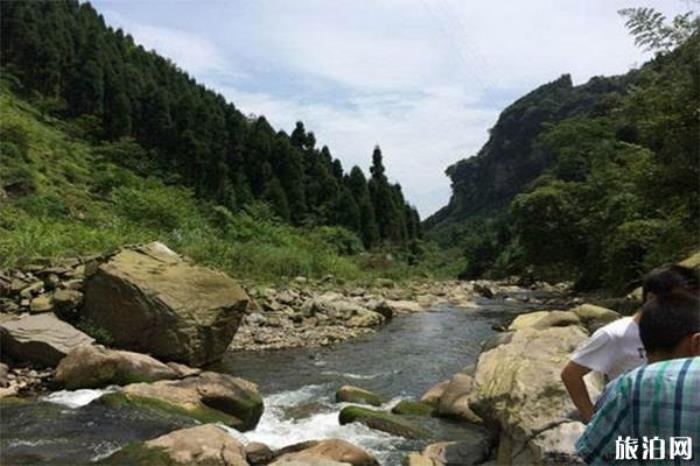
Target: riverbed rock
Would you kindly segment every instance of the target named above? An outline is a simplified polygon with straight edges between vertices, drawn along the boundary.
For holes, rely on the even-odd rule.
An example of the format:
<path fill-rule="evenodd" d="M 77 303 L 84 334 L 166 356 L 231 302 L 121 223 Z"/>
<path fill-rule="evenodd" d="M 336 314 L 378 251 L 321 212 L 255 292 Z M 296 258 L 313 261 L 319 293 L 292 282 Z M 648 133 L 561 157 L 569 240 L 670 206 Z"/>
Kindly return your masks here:
<path fill-rule="evenodd" d="M 369 409 L 358 406 L 348 406 L 341 410 L 339 417 L 339 421 L 341 425 L 357 422 L 361 423 L 373 429 L 379 430 L 390 434 L 407 438 L 416 439 L 426 437 L 428 434 L 421 428 L 400 416 L 383 411 Z"/>
<path fill-rule="evenodd" d="M 341 439 L 330 439 L 328 440 L 305 442 L 282 449 L 290 453 L 284 453 L 277 457 L 271 465 L 277 466 L 284 465 L 288 466 L 295 463 L 312 466 L 319 466 L 324 465 L 329 461 L 341 464 L 356 466 L 379 466 L 378 461 L 370 454 L 361 448 Z"/>
<path fill-rule="evenodd" d="M 406 314 L 420 312 L 424 310 L 423 306 L 421 306 L 418 302 L 414 301 L 404 300 L 385 300 L 384 304 L 392 310 L 394 314 Z"/>
<path fill-rule="evenodd" d="M 345 325 L 349 327 L 368 328 L 379 326 L 385 322 L 385 319 L 382 314 L 359 307 L 358 307 L 351 312 L 353 312 L 352 316 L 347 320 Z"/>
<path fill-rule="evenodd" d="M 83 293 L 75 289 L 67 288 L 61 288 L 63 289 L 56 290 L 52 298 L 56 313 L 60 315 L 70 315 L 69 313 L 78 307 L 82 303 L 83 297 Z"/>
<path fill-rule="evenodd" d="M 503 344 L 506 344 L 510 342 L 514 333 L 515 332 L 506 331 L 497 333 L 486 339 L 481 343 L 481 351 L 485 352 L 495 348 Z"/>
<path fill-rule="evenodd" d="M 56 369 L 56 380 L 66 388 L 72 390 L 83 388 L 97 388 L 112 384 L 121 385 L 140 382 L 152 382 L 164 379 L 173 379 L 178 377 L 178 372 L 161 362 L 150 356 L 133 352 L 109 349 L 99 345 L 85 345 L 74 349 L 63 358 Z"/>
<path fill-rule="evenodd" d="M 44 294 L 36 297 L 31 300 L 30 305 L 30 313 L 39 313 L 48 312 L 53 310 L 53 304 L 50 296 Z"/>
<path fill-rule="evenodd" d="M 194 366 L 200 366 L 219 360 L 231 342 L 248 304 L 249 297 L 235 281 L 223 273 L 191 264 L 162 244 L 157 242 L 136 248 L 124 249 L 100 266 L 86 282 L 84 316 L 93 325 L 107 332 L 116 346 L 125 349 L 149 353 L 162 360 L 180 362 Z"/>
<path fill-rule="evenodd" d="M 263 402 L 256 385 L 249 381 L 224 374 L 204 372 L 199 375 L 180 380 L 133 384 L 125 386 L 118 392 L 105 395 L 97 401 L 108 405 L 131 404 L 147 408 L 189 416 L 201 422 L 220 422 L 242 431 L 251 430 L 256 426 L 263 411 Z"/>
<path fill-rule="evenodd" d="M 213 424 L 207 424 L 199 426 L 177 430 L 157 438 L 145 442 L 130 444 L 103 460 L 98 464 L 144 466 L 161 465 L 214 466 L 248 466 L 246 459 L 246 452 L 244 446 L 221 428 Z"/>
<path fill-rule="evenodd" d="M 578 316 L 582 323 L 591 334 L 601 327 L 622 317 L 620 314 L 612 310 L 603 307 L 590 304 L 583 304 L 571 309 Z"/>
<path fill-rule="evenodd" d="M 260 442 L 250 442 L 245 446 L 246 458 L 249 464 L 254 466 L 262 464 L 267 464 L 275 458 L 275 454 L 273 450 L 265 444 Z"/>
<path fill-rule="evenodd" d="M 558 311 L 540 311 L 519 315 L 511 324 L 508 329 L 511 331 L 515 331 L 528 328 L 542 329 L 552 327 L 563 327 L 571 325 L 582 325 L 581 319 L 575 312 L 569 311 Z"/>
<path fill-rule="evenodd" d="M 429 404 L 433 406 L 437 406 L 441 398 L 445 391 L 446 387 L 450 384 L 450 380 L 446 380 L 437 384 L 424 393 L 420 399 L 420 401 Z"/>
<path fill-rule="evenodd" d="M 441 442 L 428 445 L 420 454 L 416 453 L 410 454 L 407 459 L 407 466 L 468 466 L 480 464 L 488 457 L 491 446 L 489 439 L 486 437 L 476 437 L 461 441 Z"/>
<path fill-rule="evenodd" d="M 335 398 L 336 402 L 343 402 L 359 404 L 364 404 L 374 406 L 380 406 L 384 401 L 380 396 L 368 390 L 353 386 L 345 385 L 338 389 L 336 392 Z"/>
<path fill-rule="evenodd" d="M 586 427 L 582 422 L 575 421 L 560 424 L 539 434 L 529 442 L 531 456 L 545 464 L 564 464 L 568 465 L 583 464 L 579 456 L 575 454 L 575 444 L 578 439 L 584 432 Z"/>
<path fill-rule="evenodd" d="M 535 443 L 535 438 L 564 423 L 571 421 L 575 409 L 560 379 L 561 369 L 577 346 L 587 338 L 587 334 L 577 325 L 563 327 L 551 327 L 540 330 L 530 327 L 515 332 L 510 342 L 497 347 L 480 355 L 475 374 L 473 391 L 469 398 L 469 407 L 490 426 L 494 427 L 501 432 L 498 449 L 498 464 L 517 464 L 543 463 L 545 457 L 550 457 L 546 449 L 540 447 L 548 442 Z"/>
<path fill-rule="evenodd" d="M 402 400 L 391 409 L 392 414 L 419 416 L 431 416 L 436 413 L 436 407 L 424 402 L 411 400 Z"/>
<path fill-rule="evenodd" d="M 93 343 L 94 339 L 65 322 L 60 320 L 53 313 L 43 313 L 34 315 L 25 315 L 17 319 L 7 320 L 0 324 L 0 342 L 3 353 L 18 361 L 24 361 L 47 366 L 54 367 L 72 350 L 80 346 Z"/>
<path fill-rule="evenodd" d="M 457 373 L 446 386 L 437 406 L 437 414 L 442 417 L 455 419 L 478 424 L 482 422 L 481 418 L 473 412 L 469 405 L 469 399 L 473 386 L 473 380 L 471 376 L 463 373 Z"/>

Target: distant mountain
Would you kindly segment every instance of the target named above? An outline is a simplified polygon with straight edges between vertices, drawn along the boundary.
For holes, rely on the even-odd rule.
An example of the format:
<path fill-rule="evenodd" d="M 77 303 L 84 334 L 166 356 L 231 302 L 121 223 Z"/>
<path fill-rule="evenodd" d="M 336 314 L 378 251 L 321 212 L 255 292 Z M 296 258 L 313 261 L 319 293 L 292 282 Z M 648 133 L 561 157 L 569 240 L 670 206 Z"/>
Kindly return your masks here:
<path fill-rule="evenodd" d="M 445 172 L 452 182 L 452 195 L 448 204 L 423 222 L 427 230 L 438 230 L 477 216 L 482 216 L 507 207 L 511 200 L 531 182 L 551 166 L 554 156 L 536 144 L 538 136 L 558 122 L 574 116 L 589 116 L 604 113 L 611 102 L 622 94 L 633 84 L 638 73 L 633 71 L 626 75 L 617 77 L 594 77 L 585 85 L 573 86 L 571 77 L 567 74 L 552 82 L 541 86 L 508 106 L 500 115 L 486 143 L 475 156 L 463 159 L 448 167 Z"/>
<path fill-rule="evenodd" d="M 700 246 L 700 131 L 698 113 L 700 106 L 700 33 L 696 33 L 672 50 L 663 52 L 638 69 L 616 77 L 596 77 L 581 86 L 573 86 L 569 75 L 540 87 L 513 103 L 500 114 L 487 142 L 475 156 L 461 160 L 447 168 L 453 191 L 449 204 L 423 222 L 427 235 L 445 247 L 462 249 L 467 265 L 460 276 L 467 278 L 518 275 L 535 279 L 574 280 L 580 288 L 606 287 L 621 290 L 645 271 L 664 262 L 675 261 Z"/>

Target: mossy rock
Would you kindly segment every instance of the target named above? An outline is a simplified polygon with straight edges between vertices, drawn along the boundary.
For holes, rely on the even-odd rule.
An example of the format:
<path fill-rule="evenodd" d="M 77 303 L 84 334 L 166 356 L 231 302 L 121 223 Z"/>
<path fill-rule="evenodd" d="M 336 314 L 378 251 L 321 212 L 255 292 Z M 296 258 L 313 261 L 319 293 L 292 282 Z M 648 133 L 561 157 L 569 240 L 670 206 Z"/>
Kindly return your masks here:
<path fill-rule="evenodd" d="M 117 392 L 104 395 L 96 401 L 111 407 L 124 406 L 134 406 L 157 412 L 161 414 L 188 417 L 203 423 L 214 423 L 219 422 L 237 428 L 242 424 L 240 419 L 217 410 L 203 405 L 189 408 L 157 398 L 140 396 L 136 395 Z"/>
<path fill-rule="evenodd" d="M 361 388 L 348 385 L 345 385 L 338 389 L 335 396 L 336 402 L 344 402 L 369 405 L 374 406 L 379 406 L 383 404 L 385 400 L 378 395 L 370 391 Z"/>
<path fill-rule="evenodd" d="M 0 399 L 0 407 L 9 406 L 14 406 L 28 404 L 32 403 L 32 399 L 24 397 L 14 396 L 8 396 Z"/>
<path fill-rule="evenodd" d="M 361 423 L 373 429 L 379 430 L 390 434 L 411 439 L 418 439 L 428 437 L 428 432 L 397 415 L 382 411 L 373 410 L 357 406 L 349 406 L 340 411 L 339 420 L 341 425 L 357 422 Z"/>
<path fill-rule="evenodd" d="M 397 405 L 392 408 L 391 413 L 399 415 L 426 416 L 432 416 L 436 413 L 436 408 L 428 403 L 411 400 L 402 400 Z"/>

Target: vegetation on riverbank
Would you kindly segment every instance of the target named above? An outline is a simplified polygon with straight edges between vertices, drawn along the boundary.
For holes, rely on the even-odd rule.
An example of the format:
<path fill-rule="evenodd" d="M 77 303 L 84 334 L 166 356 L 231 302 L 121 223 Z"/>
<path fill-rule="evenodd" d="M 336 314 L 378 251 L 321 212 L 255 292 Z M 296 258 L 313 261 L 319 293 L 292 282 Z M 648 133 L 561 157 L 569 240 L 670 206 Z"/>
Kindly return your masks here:
<path fill-rule="evenodd" d="M 620 77 L 593 77 L 588 83 L 574 87 L 568 74 L 533 91 L 504 110 L 481 151 L 474 157 L 465 159 L 446 169 L 453 182 L 453 196 L 448 205 L 426 221 L 429 237 L 449 246 L 461 245 L 468 264 L 460 275 L 465 278 L 485 277 L 498 278 L 514 274 L 552 280 L 573 279 L 581 291 L 604 287 L 621 292 L 644 272 L 664 262 L 674 262 L 698 247 L 700 224 L 700 169 L 698 127 L 700 33 L 696 32 L 671 51 L 660 51 L 652 61 Z M 686 33 L 698 29 L 698 20 L 686 15 Z M 641 24 L 640 31 L 653 37 L 658 26 Z"/>
<path fill-rule="evenodd" d="M 369 280 L 381 276 L 397 279 L 426 275 L 440 268 L 436 261 L 448 262 L 445 256 L 424 253 L 421 247 L 408 250 L 400 246 L 390 246 L 368 253 L 357 234 L 340 226 L 316 226 L 296 227 L 282 221 L 266 203 L 252 203 L 236 212 L 214 202 L 197 198 L 191 189 L 170 181 L 151 158 L 149 152 L 132 139 L 98 143 L 88 141 L 77 123 L 48 116 L 12 91 L 12 83 L 5 80 L 0 87 L 0 178 L 3 187 L 0 200 L 0 267 L 10 268 L 25 265 L 40 258 L 100 254 L 126 244 L 160 240 L 200 262 L 223 269 L 236 277 L 262 281 L 277 281 L 299 275 L 318 279 L 330 274 L 341 280 Z M 448 276 L 452 271 L 446 270 L 441 276 Z"/>

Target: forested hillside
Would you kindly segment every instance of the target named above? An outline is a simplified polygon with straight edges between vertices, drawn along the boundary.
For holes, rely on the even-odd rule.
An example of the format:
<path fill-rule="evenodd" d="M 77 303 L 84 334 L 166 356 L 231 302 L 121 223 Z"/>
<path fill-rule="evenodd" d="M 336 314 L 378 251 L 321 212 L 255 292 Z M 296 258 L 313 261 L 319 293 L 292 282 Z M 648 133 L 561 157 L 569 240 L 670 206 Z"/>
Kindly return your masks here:
<path fill-rule="evenodd" d="M 429 235 L 447 246 L 457 245 L 464 250 L 468 264 L 462 277 L 518 275 L 551 279 L 573 279 L 585 290 L 605 285 L 622 289 L 650 267 L 677 259 L 700 242 L 700 175 L 698 114 L 700 82 L 699 39 L 697 32 L 674 50 L 657 54 L 656 58 L 623 76 L 592 79 L 582 86 L 573 86 L 568 75 L 535 90 L 504 110 L 479 154 L 448 167 L 447 174 L 452 179 L 453 193 L 450 203 L 425 222 Z"/>
<path fill-rule="evenodd" d="M 90 4 L 71 0 L 58 0 L 47 2 L 2 2 L 1 29 L 1 61 L 3 78 L 12 80 L 15 91 L 28 98 L 44 117 L 68 119 L 80 138 L 93 143 L 113 143 L 126 150 L 120 163 L 148 167 L 168 185 L 180 185 L 191 188 L 197 198 L 214 202 L 234 213 L 256 201 L 268 202 L 277 217 L 295 226 L 338 225 L 356 233 L 367 248 L 388 244 L 410 247 L 421 234 L 417 210 L 406 203 L 399 185 L 390 183 L 383 167 L 380 149 L 375 148 L 371 176 L 367 179 L 360 168 L 354 166 L 348 174 L 326 146 L 319 147 L 313 134 L 300 121 L 290 135 L 272 128 L 264 117 L 247 117 L 220 95 L 206 88 L 172 62 L 138 45 L 126 32 L 109 28 Z M 21 172 L 4 170 L 0 173 L 1 187 L 10 197 L 31 192 L 36 188 Z"/>

